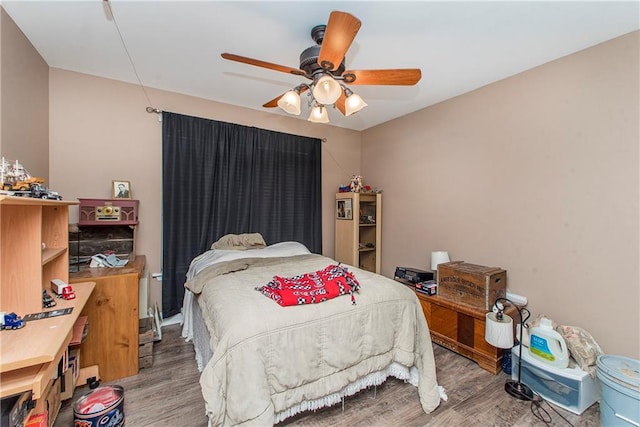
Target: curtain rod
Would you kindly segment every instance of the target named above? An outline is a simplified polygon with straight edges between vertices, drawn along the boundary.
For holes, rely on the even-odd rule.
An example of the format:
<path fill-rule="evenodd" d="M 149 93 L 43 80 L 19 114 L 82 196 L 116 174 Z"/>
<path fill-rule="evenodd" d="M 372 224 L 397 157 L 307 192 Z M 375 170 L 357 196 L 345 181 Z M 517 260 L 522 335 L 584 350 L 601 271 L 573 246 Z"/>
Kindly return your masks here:
<path fill-rule="evenodd" d="M 163 111 L 157 108 L 156 108 L 150 106 L 146 107 L 146 113 L 151 113 L 162 114 Z M 327 138 L 321 138 L 321 142 L 324 143 L 326 143 L 327 142 Z"/>

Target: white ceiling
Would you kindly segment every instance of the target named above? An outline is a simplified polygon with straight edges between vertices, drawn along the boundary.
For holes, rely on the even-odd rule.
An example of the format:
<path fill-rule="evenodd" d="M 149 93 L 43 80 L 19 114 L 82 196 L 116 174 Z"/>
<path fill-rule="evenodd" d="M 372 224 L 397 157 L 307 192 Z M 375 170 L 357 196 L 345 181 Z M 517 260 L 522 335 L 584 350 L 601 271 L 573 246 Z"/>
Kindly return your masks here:
<path fill-rule="evenodd" d="M 264 111 L 263 104 L 307 79 L 300 77 L 222 59 L 219 54 L 226 52 L 295 68 L 299 67 L 299 54 L 313 43 L 309 32 L 314 25 L 325 24 L 332 9 L 348 12 L 362 20 L 362 26 L 346 56 L 346 69 L 421 68 L 423 79 L 415 86 L 403 87 L 381 86 L 352 86 L 353 90 L 364 98 L 369 106 L 354 116 L 344 117 L 336 110 L 329 110 L 331 125 L 362 130 L 437 103 L 640 28 L 639 1 L 587 1 L 500 1 L 496 2 L 424 1 L 281 1 L 152 1 L 110 0 L 115 20 L 108 20 L 102 0 L 68 1 L 3 0 L 2 6 L 50 66 L 137 84 L 137 79 L 116 27 L 120 29 L 126 47 L 143 85 Z M 141 90 L 141 108 L 149 106 Z M 308 109 L 304 105 L 300 119 L 306 120 Z M 288 115 L 276 107 L 267 111 Z"/>

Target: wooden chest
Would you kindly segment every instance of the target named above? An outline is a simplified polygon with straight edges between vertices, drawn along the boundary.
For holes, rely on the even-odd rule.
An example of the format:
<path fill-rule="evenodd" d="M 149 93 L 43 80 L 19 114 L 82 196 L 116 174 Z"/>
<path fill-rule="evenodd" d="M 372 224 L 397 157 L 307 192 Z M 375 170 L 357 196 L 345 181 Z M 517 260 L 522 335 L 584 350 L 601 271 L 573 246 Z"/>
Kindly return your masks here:
<path fill-rule="evenodd" d="M 109 224 L 107 225 L 85 226 L 77 226 L 71 225 L 69 228 L 69 254 L 70 264 L 77 264 L 77 268 L 69 271 L 76 272 L 82 268 L 88 268 L 91 260 L 91 256 L 101 253 L 113 253 L 121 259 L 128 259 L 132 261 L 135 257 L 136 250 L 135 246 L 137 227 L 127 225 Z"/>
<path fill-rule="evenodd" d="M 438 295 L 451 301 L 490 311 L 496 299 L 505 297 L 507 284 L 506 271 L 502 269 L 466 263 L 462 261 L 438 264 L 437 280 L 438 284 Z"/>
<path fill-rule="evenodd" d="M 416 293 L 423 309 L 430 331 L 432 341 L 446 348 L 473 360 L 482 368 L 494 374 L 501 372 L 503 350 L 492 346 L 485 341 L 485 310 L 478 308 L 474 308 L 464 304 L 457 304 L 438 295 L 430 296 Z M 514 319 L 514 324 L 518 322 L 518 313 L 511 305 L 505 308 L 505 313 Z"/>

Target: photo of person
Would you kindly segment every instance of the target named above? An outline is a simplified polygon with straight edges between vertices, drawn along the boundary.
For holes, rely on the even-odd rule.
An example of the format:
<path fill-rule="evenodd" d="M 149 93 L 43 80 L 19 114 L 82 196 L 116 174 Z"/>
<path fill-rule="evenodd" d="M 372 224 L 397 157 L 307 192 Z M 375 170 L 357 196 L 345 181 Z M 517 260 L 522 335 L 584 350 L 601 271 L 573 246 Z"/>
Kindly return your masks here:
<path fill-rule="evenodd" d="M 345 218 L 345 206 L 344 208 L 345 202 L 342 200 L 338 201 L 337 200 L 338 212 L 338 218 Z"/>
<path fill-rule="evenodd" d="M 131 199 L 131 187 L 129 181 L 113 181 L 112 186 L 112 198 Z"/>
<path fill-rule="evenodd" d="M 352 219 L 352 199 L 344 199 L 342 200 L 336 200 L 336 207 L 337 213 L 336 215 L 337 219 L 343 219 L 348 220 Z"/>

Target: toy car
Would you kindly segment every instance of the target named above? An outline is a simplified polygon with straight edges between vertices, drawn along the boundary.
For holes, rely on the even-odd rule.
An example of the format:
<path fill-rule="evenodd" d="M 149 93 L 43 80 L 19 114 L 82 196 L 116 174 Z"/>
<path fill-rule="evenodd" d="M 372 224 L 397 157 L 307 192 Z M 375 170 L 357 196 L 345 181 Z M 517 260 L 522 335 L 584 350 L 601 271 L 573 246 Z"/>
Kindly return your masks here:
<path fill-rule="evenodd" d="M 45 308 L 49 308 L 55 306 L 56 304 L 55 300 L 47 293 L 46 289 L 43 289 L 43 293 L 42 297 L 43 301 L 43 307 Z"/>
<path fill-rule="evenodd" d="M 54 294 L 59 298 L 67 300 L 73 299 L 75 298 L 75 294 L 71 286 L 58 279 L 51 280 L 51 289 Z"/>
<path fill-rule="evenodd" d="M 9 330 L 9 329 L 13 330 L 22 328 L 25 324 L 23 319 L 15 313 L 8 313 L 0 312 L 0 325 L 2 330 Z"/>
<path fill-rule="evenodd" d="M 30 187 L 30 192 L 29 196 L 34 198 L 49 199 L 56 200 L 60 200 L 63 198 L 56 192 L 50 190 L 44 186 L 40 184 L 35 184 Z"/>

